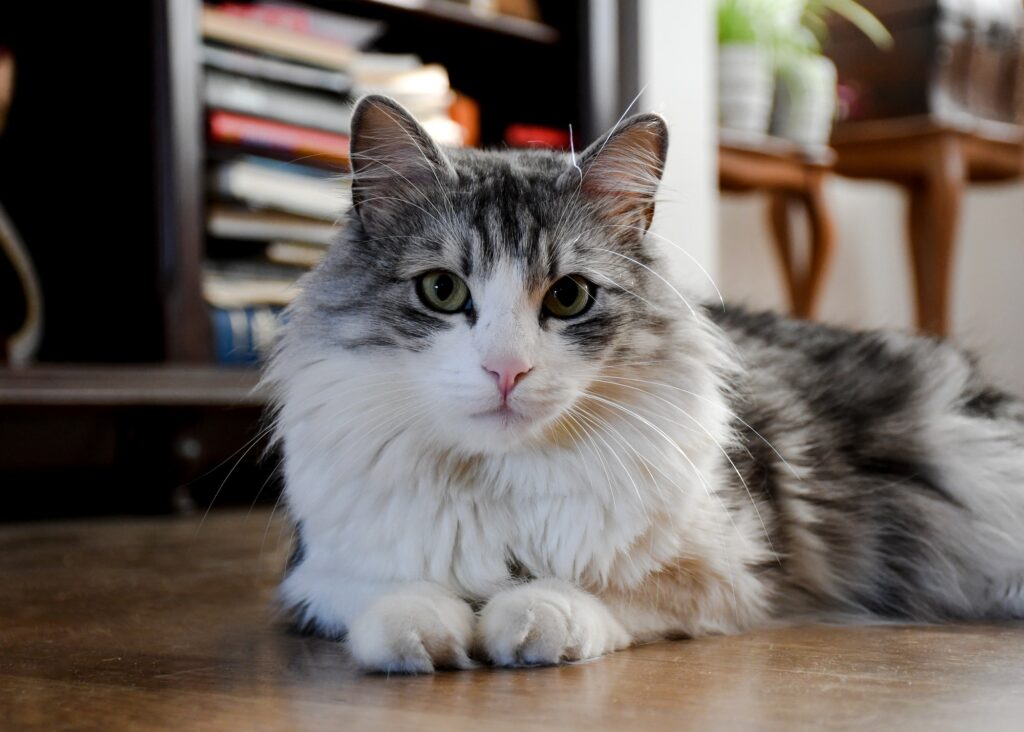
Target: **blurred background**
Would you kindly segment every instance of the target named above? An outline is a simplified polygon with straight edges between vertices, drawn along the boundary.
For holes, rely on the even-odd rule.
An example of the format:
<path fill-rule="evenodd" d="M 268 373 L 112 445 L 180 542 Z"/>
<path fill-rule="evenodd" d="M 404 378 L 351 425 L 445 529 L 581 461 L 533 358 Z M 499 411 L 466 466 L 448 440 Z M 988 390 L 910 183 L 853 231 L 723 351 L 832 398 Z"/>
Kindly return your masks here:
<path fill-rule="evenodd" d="M 1024 6 L 1020 0 L 439 0 L 339 0 L 202 3 L 197 0 L 152 0 L 124 5 L 7 3 L 0 10 L 0 470 L 1 521 L 109 513 L 189 512 L 278 499 L 275 456 L 266 443 L 258 371 L 301 274 L 316 263 L 342 221 L 347 203 L 348 115 L 352 101 L 369 91 L 390 94 L 412 110 L 439 142 L 458 146 L 583 148 L 628 111 L 654 110 L 665 114 L 673 137 L 655 229 L 675 274 L 706 296 L 854 327 L 895 327 L 955 338 L 978 352 L 985 370 L 1004 387 L 1024 396 L 1024 113 Z"/>

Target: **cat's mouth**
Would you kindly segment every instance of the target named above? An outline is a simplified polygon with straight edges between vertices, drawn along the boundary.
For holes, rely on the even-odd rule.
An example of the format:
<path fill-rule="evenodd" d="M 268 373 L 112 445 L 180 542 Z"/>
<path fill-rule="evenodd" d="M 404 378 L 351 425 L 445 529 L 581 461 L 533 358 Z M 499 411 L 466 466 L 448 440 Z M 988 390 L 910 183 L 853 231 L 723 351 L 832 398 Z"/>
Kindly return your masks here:
<path fill-rule="evenodd" d="M 495 408 L 471 415 L 475 418 L 498 420 L 505 426 L 528 420 L 526 415 L 507 404 L 504 403 Z"/>

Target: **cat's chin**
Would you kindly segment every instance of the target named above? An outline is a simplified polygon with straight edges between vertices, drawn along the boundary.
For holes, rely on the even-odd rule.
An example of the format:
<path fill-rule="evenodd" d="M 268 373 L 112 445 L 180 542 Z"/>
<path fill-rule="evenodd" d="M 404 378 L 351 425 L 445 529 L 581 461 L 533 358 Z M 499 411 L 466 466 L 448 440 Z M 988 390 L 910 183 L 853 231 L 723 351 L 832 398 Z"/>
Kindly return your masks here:
<path fill-rule="evenodd" d="M 458 441 L 458 448 L 479 453 L 497 455 L 511 452 L 534 445 L 543 435 L 552 418 L 548 413 L 539 414 L 519 408 L 504 406 L 473 413 L 466 419 L 461 430 L 455 431 L 447 430 L 447 436 Z"/>
<path fill-rule="evenodd" d="M 521 411 L 507 405 L 503 405 L 492 409 L 479 412 L 471 415 L 472 420 L 488 422 L 499 426 L 503 428 L 511 428 L 521 424 L 529 424 L 533 419 Z"/>

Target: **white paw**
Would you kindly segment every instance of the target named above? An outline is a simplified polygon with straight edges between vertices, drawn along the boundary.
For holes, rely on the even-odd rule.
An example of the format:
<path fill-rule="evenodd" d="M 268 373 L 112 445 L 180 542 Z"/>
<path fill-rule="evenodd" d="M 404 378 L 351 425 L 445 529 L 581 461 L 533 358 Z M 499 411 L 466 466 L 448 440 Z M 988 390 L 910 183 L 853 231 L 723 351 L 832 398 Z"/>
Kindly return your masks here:
<path fill-rule="evenodd" d="M 466 653 L 473 635 L 474 613 L 467 603 L 439 592 L 425 593 L 404 592 L 380 597 L 351 623 L 348 632 L 348 646 L 357 663 L 366 670 L 393 673 L 431 673 L 436 668 L 469 668 L 474 665 Z"/>
<path fill-rule="evenodd" d="M 483 610 L 478 626 L 478 636 L 483 651 L 495 664 L 504 666 L 547 665 L 596 657 L 629 644 L 628 635 L 600 602 L 592 596 L 562 583 L 540 580 L 496 595 Z"/>

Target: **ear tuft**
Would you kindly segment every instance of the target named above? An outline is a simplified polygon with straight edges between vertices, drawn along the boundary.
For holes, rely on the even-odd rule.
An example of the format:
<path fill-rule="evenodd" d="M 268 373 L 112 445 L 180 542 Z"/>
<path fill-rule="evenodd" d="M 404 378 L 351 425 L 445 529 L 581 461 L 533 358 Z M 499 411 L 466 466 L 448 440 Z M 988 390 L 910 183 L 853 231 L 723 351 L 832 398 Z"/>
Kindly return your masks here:
<path fill-rule="evenodd" d="M 598 204 L 603 212 L 618 219 L 634 219 L 645 229 L 649 226 L 653 215 L 656 194 L 663 172 L 668 148 L 668 130 L 662 116 L 654 114 L 641 114 L 628 119 L 587 148 L 581 156 L 579 164 L 582 175 L 580 189 L 583 196 Z"/>
<path fill-rule="evenodd" d="M 380 222 L 399 211 L 403 201 L 411 202 L 428 196 L 430 190 L 453 179 L 455 170 L 429 135 L 407 110 L 394 100 L 382 95 L 369 95 L 359 100 L 352 113 L 350 153 L 353 177 L 352 190 L 353 202 L 357 212 L 366 223 Z"/>

